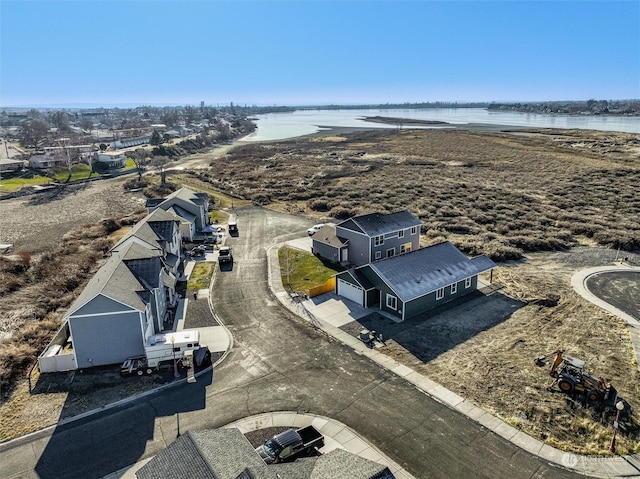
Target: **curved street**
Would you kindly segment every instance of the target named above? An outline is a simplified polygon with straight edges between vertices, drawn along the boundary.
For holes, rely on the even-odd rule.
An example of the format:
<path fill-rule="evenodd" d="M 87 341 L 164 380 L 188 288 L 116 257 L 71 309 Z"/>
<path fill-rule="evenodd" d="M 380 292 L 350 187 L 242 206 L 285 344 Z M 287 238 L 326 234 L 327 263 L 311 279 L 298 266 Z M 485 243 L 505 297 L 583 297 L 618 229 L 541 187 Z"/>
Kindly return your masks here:
<path fill-rule="evenodd" d="M 456 411 L 434 400 L 403 379 L 385 370 L 283 308 L 269 290 L 266 249 L 282 241 L 303 235 L 310 222 L 304 219 L 255 207 L 236 210 L 241 235 L 226 240 L 234 249 L 235 264 L 231 271 L 218 271 L 212 285 L 211 300 L 214 311 L 233 335 L 233 347 L 222 363 L 194 384 L 184 384 L 122 404 L 118 407 L 23 438 L 1 448 L 0 477 L 83 478 L 102 477 L 159 452 L 185 430 L 220 427 L 248 416 L 273 411 L 305 412 L 336 419 L 351 428 L 417 478 L 489 478 L 580 477 L 528 453 Z"/>

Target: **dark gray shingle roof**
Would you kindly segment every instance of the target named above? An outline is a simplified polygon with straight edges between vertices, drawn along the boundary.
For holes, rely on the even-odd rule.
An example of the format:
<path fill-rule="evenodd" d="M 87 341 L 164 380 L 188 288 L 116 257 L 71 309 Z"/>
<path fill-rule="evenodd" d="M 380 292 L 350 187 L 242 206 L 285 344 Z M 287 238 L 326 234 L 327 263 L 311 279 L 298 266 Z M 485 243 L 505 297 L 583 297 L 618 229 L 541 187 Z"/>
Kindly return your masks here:
<path fill-rule="evenodd" d="M 96 296 L 100 294 L 125 304 L 133 308 L 141 311 L 145 311 L 145 304 L 139 293 L 145 290 L 145 288 L 122 260 L 121 254 L 114 253 L 96 273 L 73 303 L 69 309 L 69 313 L 72 313 L 90 301 Z"/>
<path fill-rule="evenodd" d="M 192 432 L 188 432 L 178 438 L 164 450 L 140 468 L 135 474 L 138 479 L 181 479 L 185 478 L 196 479 L 216 479 L 216 477 L 210 469 L 193 440 Z"/>
<path fill-rule="evenodd" d="M 390 479 L 394 478 L 387 467 L 341 449 L 337 449 L 318 457 L 302 458 L 290 463 L 266 465 L 255 451 L 249 442 L 237 428 L 222 428 L 209 430 L 189 431 L 182 436 L 139 469 L 136 473 L 137 479 L 183 479 L 271 479 L 278 477 L 289 479 Z"/>
<path fill-rule="evenodd" d="M 486 257 L 482 256 L 473 259 L 469 259 L 449 241 L 416 250 L 410 253 L 404 254 L 365 265 L 357 269 L 370 268 L 388 284 L 396 293 L 401 300 L 408 301 L 432 292 L 438 289 L 463 280 L 495 267 L 495 263 Z"/>
<path fill-rule="evenodd" d="M 407 210 L 397 212 L 388 214 L 378 213 L 373 213 L 354 217 L 339 224 L 339 226 L 356 231 L 361 231 L 371 237 L 377 236 L 421 225 L 421 221 Z"/>

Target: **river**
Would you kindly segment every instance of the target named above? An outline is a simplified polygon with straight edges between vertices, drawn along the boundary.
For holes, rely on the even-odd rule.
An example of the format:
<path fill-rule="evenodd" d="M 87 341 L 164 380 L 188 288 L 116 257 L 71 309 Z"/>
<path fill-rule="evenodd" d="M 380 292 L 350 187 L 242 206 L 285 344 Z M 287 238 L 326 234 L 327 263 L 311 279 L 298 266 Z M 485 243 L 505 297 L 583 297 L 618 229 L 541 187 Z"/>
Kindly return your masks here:
<path fill-rule="evenodd" d="M 451 126 L 426 126 L 422 128 L 437 128 L 472 125 L 490 125 L 508 127 L 584 129 L 633 133 L 640 133 L 640 116 L 558 115 L 511 112 L 496 112 L 481 108 L 429 108 L 427 109 L 372 109 L 350 110 L 299 110 L 287 113 L 274 113 L 256 116 L 258 129 L 243 140 L 248 141 L 263 141 L 284 139 L 311 134 L 333 127 L 397 128 L 396 126 L 363 121 L 362 118 L 368 116 L 379 116 L 448 122 Z"/>

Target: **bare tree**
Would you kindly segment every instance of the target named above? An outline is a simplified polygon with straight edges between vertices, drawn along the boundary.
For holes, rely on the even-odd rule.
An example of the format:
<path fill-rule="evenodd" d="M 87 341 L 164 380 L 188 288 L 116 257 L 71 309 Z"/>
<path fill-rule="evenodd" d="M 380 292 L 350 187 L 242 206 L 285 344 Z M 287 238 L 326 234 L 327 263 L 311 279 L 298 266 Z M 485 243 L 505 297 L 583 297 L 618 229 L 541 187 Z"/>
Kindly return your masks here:
<path fill-rule="evenodd" d="M 40 142 L 47 136 L 49 129 L 47 122 L 41 119 L 34 119 L 22 126 L 20 137 L 21 144 L 25 147 L 32 146 L 37 149 Z"/>
<path fill-rule="evenodd" d="M 74 161 L 78 159 L 79 153 L 79 149 L 70 147 L 70 142 L 69 138 L 59 138 L 57 141 L 61 148 L 58 153 L 59 157 L 63 160 L 68 171 L 68 176 L 66 182 L 70 181 L 72 174 L 72 168 Z M 77 151 L 77 154 L 73 154 Z"/>
<path fill-rule="evenodd" d="M 166 168 L 169 163 L 169 159 L 164 156 L 153 156 L 150 163 L 154 168 L 157 168 L 160 172 L 161 182 L 161 186 L 164 187 L 166 186 Z"/>
<path fill-rule="evenodd" d="M 281 269 L 282 275 L 286 277 L 287 285 L 291 290 L 290 276 L 296 272 L 297 268 L 296 264 L 295 259 L 290 248 L 285 246 L 284 251 L 284 259 L 283 264 L 281 264 Z"/>
<path fill-rule="evenodd" d="M 139 148 L 132 152 L 129 152 L 130 156 L 134 163 L 136 167 L 138 175 L 138 182 L 142 181 L 141 180 L 142 174 L 145 168 L 146 164 L 146 160 L 148 155 L 147 151 L 143 148 Z"/>

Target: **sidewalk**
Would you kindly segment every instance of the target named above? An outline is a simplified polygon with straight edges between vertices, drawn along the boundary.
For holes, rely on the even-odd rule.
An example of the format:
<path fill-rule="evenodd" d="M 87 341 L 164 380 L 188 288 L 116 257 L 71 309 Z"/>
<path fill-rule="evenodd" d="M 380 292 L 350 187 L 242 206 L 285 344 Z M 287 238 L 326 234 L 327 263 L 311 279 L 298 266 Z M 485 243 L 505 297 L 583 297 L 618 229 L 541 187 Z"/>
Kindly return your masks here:
<path fill-rule="evenodd" d="M 559 450 L 531 437 L 490 414 L 425 376 L 381 353 L 369 348 L 360 340 L 341 330 L 339 326 L 355 319 L 362 314 L 356 304 L 342 299 L 338 301 L 329 294 L 326 303 L 326 308 L 309 300 L 294 302 L 284 288 L 280 279 L 277 252 L 280 245 L 276 245 L 268 249 L 268 280 L 273 293 L 284 306 L 294 313 L 308 320 L 314 325 L 391 372 L 405 379 L 436 400 L 456 410 L 519 447 L 547 461 L 588 476 L 604 478 L 623 477 L 640 477 L 640 454 L 624 457 L 597 457 L 581 456 Z M 636 341 L 640 335 L 640 328 L 635 325 Z M 634 345 L 637 357 L 640 345 L 634 340 Z"/>

